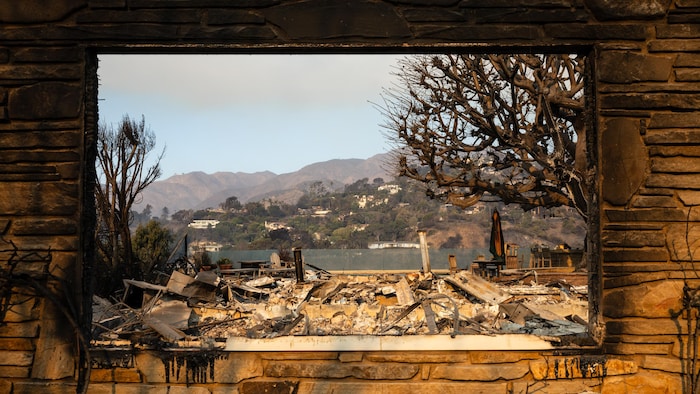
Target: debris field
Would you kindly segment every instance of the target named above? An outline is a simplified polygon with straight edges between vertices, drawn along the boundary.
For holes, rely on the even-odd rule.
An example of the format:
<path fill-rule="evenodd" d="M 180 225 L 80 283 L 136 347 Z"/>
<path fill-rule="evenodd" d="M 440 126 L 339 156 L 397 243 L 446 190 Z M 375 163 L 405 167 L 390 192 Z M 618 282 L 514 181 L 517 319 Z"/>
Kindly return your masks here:
<path fill-rule="evenodd" d="M 442 274 L 427 272 L 353 274 L 335 274 L 319 269 L 305 269 L 299 280 L 294 268 L 263 269 L 252 272 L 235 272 L 243 270 L 224 270 L 202 271 L 190 276 L 174 270 L 165 284 L 155 284 L 141 281 L 125 280 L 126 291 L 123 299 L 111 301 L 95 296 L 93 303 L 93 339 L 96 343 L 125 340 L 135 343 L 190 341 L 194 340 L 223 341 L 228 337 L 271 338 L 282 336 L 411 335 L 520 334 L 536 334 L 555 344 L 564 338 L 586 335 L 588 316 L 587 286 L 574 286 L 561 279 L 538 284 L 536 271 L 520 272 L 507 282 L 493 282 L 464 269 Z M 140 305 L 128 305 L 125 301 L 128 294 L 140 296 Z"/>

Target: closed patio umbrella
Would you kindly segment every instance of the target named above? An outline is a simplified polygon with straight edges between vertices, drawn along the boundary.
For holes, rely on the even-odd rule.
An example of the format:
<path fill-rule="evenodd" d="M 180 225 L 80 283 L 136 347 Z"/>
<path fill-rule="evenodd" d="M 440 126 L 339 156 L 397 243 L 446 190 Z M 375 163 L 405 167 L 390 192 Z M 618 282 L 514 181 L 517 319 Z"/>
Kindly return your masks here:
<path fill-rule="evenodd" d="M 492 213 L 492 224 L 491 231 L 490 246 L 489 250 L 493 256 L 493 260 L 503 263 L 505 262 L 505 251 L 504 242 L 501 224 L 500 215 L 497 209 L 494 209 Z"/>

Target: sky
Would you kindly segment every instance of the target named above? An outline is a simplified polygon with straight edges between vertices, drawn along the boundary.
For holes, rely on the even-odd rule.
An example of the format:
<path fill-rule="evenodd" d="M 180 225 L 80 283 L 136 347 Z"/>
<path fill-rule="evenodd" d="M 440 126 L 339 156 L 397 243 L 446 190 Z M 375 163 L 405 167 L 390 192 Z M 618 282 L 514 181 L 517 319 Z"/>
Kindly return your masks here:
<path fill-rule="evenodd" d="M 144 116 L 146 124 L 156 136 L 157 145 L 150 156 L 155 157 L 165 146 L 165 155 L 161 162 L 162 180 L 174 175 L 197 171 L 212 173 L 220 171 L 250 173 L 267 170 L 280 174 L 297 171 L 305 165 L 333 159 L 366 158 L 389 151 L 391 145 L 381 126 L 384 121 L 380 112 L 373 103 L 380 104 L 382 88 L 389 88 L 395 79 L 392 73 L 399 57 L 394 55 L 99 55 L 99 117 L 101 123 L 117 125 L 124 115 L 137 120 Z"/>

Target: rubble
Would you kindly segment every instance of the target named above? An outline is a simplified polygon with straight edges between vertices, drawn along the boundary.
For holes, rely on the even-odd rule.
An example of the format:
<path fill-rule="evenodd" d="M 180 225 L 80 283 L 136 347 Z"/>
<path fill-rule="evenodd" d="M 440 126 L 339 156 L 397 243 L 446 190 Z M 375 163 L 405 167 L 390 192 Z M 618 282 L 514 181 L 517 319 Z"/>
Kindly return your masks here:
<path fill-rule="evenodd" d="M 442 274 L 425 272 L 360 274 L 333 274 L 314 266 L 303 273 L 301 281 L 294 276 L 295 269 L 280 268 L 278 262 L 274 268 L 262 266 L 257 270 L 245 272 L 203 271 L 193 277 L 174 270 L 165 286 L 125 279 L 126 292 L 123 300 L 113 302 L 94 297 L 93 337 L 95 341 L 128 340 L 134 342 L 220 341 L 230 337 L 271 338 L 282 336 L 368 336 L 495 334 L 534 334 L 557 343 L 562 337 L 584 335 L 587 330 L 587 286 L 576 286 L 560 280 L 545 284 L 536 283 L 537 275 L 518 273 L 515 279 L 501 283 L 489 281 L 466 270 L 452 270 Z M 136 291 L 143 292 L 140 306 L 126 305 L 126 295 Z"/>

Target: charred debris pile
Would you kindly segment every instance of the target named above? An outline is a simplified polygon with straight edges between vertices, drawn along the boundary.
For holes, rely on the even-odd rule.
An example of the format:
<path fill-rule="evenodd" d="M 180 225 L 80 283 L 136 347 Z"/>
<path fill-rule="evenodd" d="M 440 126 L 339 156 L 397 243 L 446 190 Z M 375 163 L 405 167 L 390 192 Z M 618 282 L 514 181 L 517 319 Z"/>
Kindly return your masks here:
<path fill-rule="evenodd" d="M 126 292 L 121 300 L 108 300 L 95 296 L 93 304 L 93 340 L 97 345 L 118 342 L 136 344 L 206 342 L 210 344 L 223 343 L 227 337 L 270 338 L 281 336 L 407 335 L 526 334 L 538 335 L 555 344 L 568 343 L 570 339 L 585 335 L 587 328 L 587 285 L 575 286 L 563 280 L 538 283 L 536 271 L 520 272 L 506 280 L 501 276 L 498 281 L 485 279 L 467 270 L 455 270 L 441 274 L 426 272 L 354 274 L 334 274 L 314 266 L 276 261 L 250 269 L 214 270 L 187 274 L 174 270 L 163 284 L 125 280 Z M 124 301 L 134 294 L 139 300 L 137 305 Z"/>

